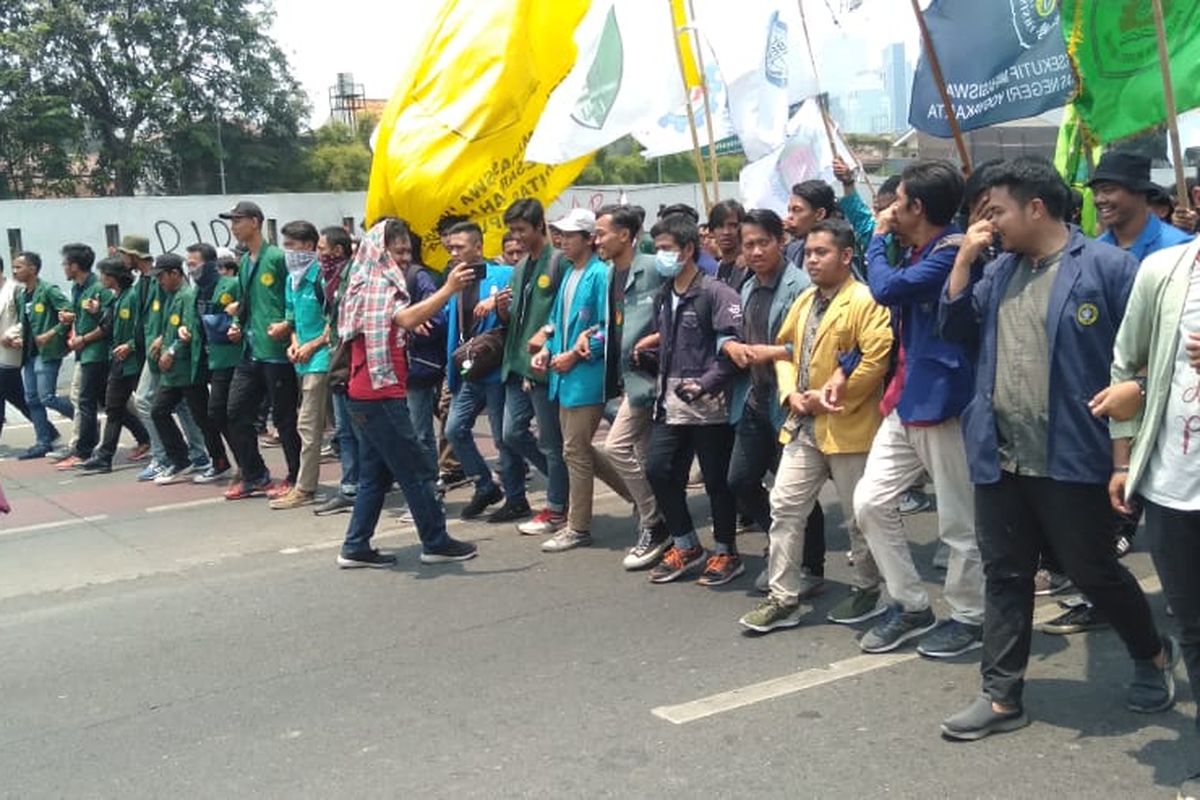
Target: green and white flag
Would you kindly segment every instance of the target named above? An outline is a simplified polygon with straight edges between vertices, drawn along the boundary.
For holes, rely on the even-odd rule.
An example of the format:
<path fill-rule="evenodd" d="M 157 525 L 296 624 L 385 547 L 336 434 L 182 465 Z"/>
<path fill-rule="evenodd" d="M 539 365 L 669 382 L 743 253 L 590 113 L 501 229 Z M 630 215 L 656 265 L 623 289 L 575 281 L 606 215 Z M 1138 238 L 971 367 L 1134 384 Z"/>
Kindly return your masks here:
<path fill-rule="evenodd" d="M 672 38 L 674 27 L 669 0 L 594 0 L 575 33 L 578 56 L 570 73 L 552 93 L 525 152 L 527 161 L 551 164 L 564 163 L 594 151 L 634 131 L 653 126 L 661 116 L 684 106 L 687 101 Z"/>
<path fill-rule="evenodd" d="M 1167 120 L 1153 11 L 1151 0 L 1062 0 L 1060 13 L 1067 49 L 1076 71 L 1078 86 L 1074 104 L 1087 130 L 1102 144 L 1127 138 Z M 1195 0 L 1162 0 L 1173 86 L 1178 113 L 1200 106 L 1200 3 Z"/>

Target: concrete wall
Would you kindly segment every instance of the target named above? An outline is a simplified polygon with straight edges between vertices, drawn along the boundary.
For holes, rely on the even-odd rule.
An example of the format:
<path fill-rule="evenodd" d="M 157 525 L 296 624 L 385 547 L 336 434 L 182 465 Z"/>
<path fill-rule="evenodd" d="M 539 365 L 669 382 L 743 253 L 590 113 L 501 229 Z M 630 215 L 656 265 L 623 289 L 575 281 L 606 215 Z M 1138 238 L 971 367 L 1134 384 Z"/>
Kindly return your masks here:
<path fill-rule="evenodd" d="M 241 198 L 256 201 L 266 214 L 268 232 L 294 219 L 308 219 L 321 227 L 351 220 L 356 227 L 361 225 L 366 193 L 348 193 L 276 194 L 238 198 L 226 196 L 138 197 L 0 201 L 0 228 L 4 229 L 3 251 L 9 256 L 17 250 L 30 250 L 41 253 L 45 264 L 57 264 L 57 253 L 64 243 L 80 241 L 91 246 L 101 255 L 125 234 L 147 235 L 154 255 L 166 252 L 182 253 L 188 245 L 201 240 L 219 246 L 231 246 L 232 237 L 227 223 L 217 217 Z M 618 201 L 624 191 L 629 202 L 644 206 L 652 221 L 660 205 L 684 202 L 702 209 L 703 201 L 698 184 L 627 187 L 572 187 L 547 209 L 550 219 L 558 218 L 574 207 L 596 208 Z M 737 183 L 722 183 L 721 197 L 736 197 Z"/>

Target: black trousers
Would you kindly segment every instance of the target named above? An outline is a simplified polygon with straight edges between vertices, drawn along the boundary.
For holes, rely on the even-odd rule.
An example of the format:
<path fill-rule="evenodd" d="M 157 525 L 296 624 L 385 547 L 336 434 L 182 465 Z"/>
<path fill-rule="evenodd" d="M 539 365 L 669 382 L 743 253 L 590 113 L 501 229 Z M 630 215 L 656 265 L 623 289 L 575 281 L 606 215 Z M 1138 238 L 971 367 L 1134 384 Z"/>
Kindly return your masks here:
<path fill-rule="evenodd" d="M 1200 565 L 1200 511 L 1181 511 L 1157 505 L 1143 499 L 1146 523 L 1146 533 L 1153 561 L 1162 583 L 1165 597 L 1174 613 L 1180 632 L 1181 648 L 1191 687 L 1193 698 L 1200 702 L 1200 582 L 1196 573 Z"/>
<path fill-rule="evenodd" d="M 139 444 L 149 443 L 149 434 L 143 422 L 129 401 L 138 386 L 141 373 L 140 369 L 132 375 L 125 376 L 121 374 L 121 362 L 114 361 L 111 366 L 106 385 L 105 402 L 106 419 L 101 444 L 94 454 L 102 458 L 110 464 L 117 449 L 122 427 L 128 429 Z"/>
<path fill-rule="evenodd" d="M 5 420 L 5 403 L 10 403 L 22 414 L 29 419 L 29 410 L 25 399 L 21 367 L 0 367 L 0 430 L 2 430 Z"/>
<path fill-rule="evenodd" d="M 985 612 L 981 669 L 984 694 L 1001 704 L 1020 705 L 1030 648 L 1034 599 L 1033 582 L 1040 554 L 1048 548 L 1054 552 L 1065 573 L 1107 619 L 1124 642 L 1133 659 L 1151 659 L 1160 652 L 1162 643 L 1144 594 L 1133 576 L 1117 561 L 1110 536 L 1112 513 L 1105 486 L 1015 475 L 1005 472 L 998 483 L 975 486 L 977 532 L 985 576 Z"/>
<path fill-rule="evenodd" d="M 209 377 L 209 389 L 208 415 L 210 422 L 224 439 L 230 452 L 236 456 L 236 450 L 229 432 L 228 399 L 235 369 L 234 367 L 211 370 Z"/>
<path fill-rule="evenodd" d="M 194 420 L 201 429 L 209 457 L 217 468 L 228 466 L 228 459 L 220 436 L 208 416 L 209 389 L 204 381 L 192 385 L 168 387 L 160 384 L 152 412 L 153 422 L 165 449 L 167 459 L 171 465 L 181 469 L 189 464 L 187 442 L 171 415 L 181 401 L 186 402 Z"/>
<path fill-rule="evenodd" d="M 646 467 L 646 477 L 651 486 L 669 533 L 673 536 L 684 536 L 696 530 L 687 505 L 687 484 L 693 456 L 699 461 L 711 507 L 715 540 L 735 553 L 736 500 L 727 479 L 735 432 L 731 425 L 677 425 L 655 422 L 652 428 Z"/>
<path fill-rule="evenodd" d="M 297 376 L 293 364 L 259 362 L 245 359 L 235 368 L 227 404 L 229 437 L 244 480 L 250 482 L 261 480 L 268 471 L 259 451 L 255 422 L 261 404 L 266 397 L 270 401 L 273 419 L 286 460 L 288 482 L 294 484 L 299 468 L 301 446 L 297 427 L 299 392 Z"/>
<path fill-rule="evenodd" d="M 765 532 L 769 532 L 771 523 L 769 496 L 762 482 L 768 472 L 776 472 L 782 452 L 777 433 L 770 419 L 748 403 L 736 428 L 736 437 L 729 466 L 728 483 L 736 498 L 741 512 L 748 516 Z M 823 577 L 826 546 L 824 531 L 824 513 L 818 502 L 808 518 L 805 532 L 802 565 L 815 575 Z"/>
<path fill-rule="evenodd" d="M 79 436 L 77 440 L 74 455 L 82 459 L 90 458 L 100 438 L 98 415 L 100 405 L 105 399 L 107 380 L 110 369 L 109 362 L 76 363 L 81 374 L 79 399 L 76 411 L 80 418 Z"/>

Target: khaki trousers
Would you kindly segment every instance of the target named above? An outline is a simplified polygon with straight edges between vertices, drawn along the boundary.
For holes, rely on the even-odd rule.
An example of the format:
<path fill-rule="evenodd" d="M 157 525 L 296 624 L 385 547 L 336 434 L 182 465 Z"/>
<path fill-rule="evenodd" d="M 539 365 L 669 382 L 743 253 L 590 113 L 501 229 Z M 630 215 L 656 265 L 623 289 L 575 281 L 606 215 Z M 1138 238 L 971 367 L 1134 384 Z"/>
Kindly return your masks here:
<path fill-rule="evenodd" d="M 590 532 L 593 512 L 594 479 L 598 477 L 624 498 L 632 502 L 629 493 L 619 475 L 603 452 L 593 446 L 592 441 L 603 415 L 604 405 L 598 404 L 571 408 L 559 406 L 559 418 L 563 439 L 563 456 L 569 476 L 568 527 L 577 532 Z"/>
<path fill-rule="evenodd" d="M 300 374 L 301 402 L 297 423 L 297 428 L 301 443 L 300 466 L 297 475 L 296 488 L 305 492 L 315 492 L 318 487 L 322 441 L 327 419 L 327 410 L 329 406 L 329 377 L 327 372 Z"/>
<path fill-rule="evenodd" d="M 653 405 L 638 407 L 631 405 L 628 398 L 624 398 L 612 423 L 603 446 L 604 453 L 613 468 L 622 480 L 637 510 L 640 529 L 651 529 L 663 520 L 653 492 L 645 474 L 645 465 L 648 461 L 649 443 L 653 420 Z"/>

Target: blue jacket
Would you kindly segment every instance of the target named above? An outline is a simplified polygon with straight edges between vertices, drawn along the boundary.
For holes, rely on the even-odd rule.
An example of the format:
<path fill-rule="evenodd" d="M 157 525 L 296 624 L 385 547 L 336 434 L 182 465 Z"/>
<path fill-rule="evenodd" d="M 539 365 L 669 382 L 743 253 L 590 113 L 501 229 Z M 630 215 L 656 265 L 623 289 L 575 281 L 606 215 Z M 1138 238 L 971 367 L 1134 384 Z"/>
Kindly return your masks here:
<path fill-rule="evenodd" d="M 786 262 L 777 284 L 768 315 L 768 343 L 775 342 L 788 312 L 802 293 L 811 286 L 811 280 L 806 271 Z M 752 373 L 747 371 L 740 374 L 734 383 L 730 406 L 730 424 L 736 424 L 742 416 L 752 385 Z M 776 399 L 778 394 L 773 367 L 770 371 L 770 391 L 767 396 L 773 399 L 767 412 L 776 431 L 780 430 L 786 419 L 785 410 Z M 752 272 L 743 285 L 741 292 L 743 319 L 743 341 L 747 341 L 745 312 L 751 295 L 758 281 L 757 276 Z"/>
<path fill-rule="evenodd" d="M 1127 250 L 1137 259 L 1139 263 L 1149 255 L 1162 249 L 1191 241 L 1194 236 L 1170 225 L 1162 222 L 1155 214 L 1151 213 L 1146 224 L 1136 240 Z M 1105 231 L 1097 240 L 1118 247 L 1116 239 L 1111 231 Z"/>
<path fill-rule="evenodd" d="M 578 280 L 568 315 L 570 325 L 564 330 L 561 324 L 565 292 L 573 265 L 564 265 L 564 272 L 548 321 L 555 329 L 546 345 L 552 357 L 571 350 L 582 333 L 589 330 L 590 355 L 588 359 L 579 361 L 566 374 L 549 371 L 549 396 L 565 408 L 604 404 L 606 400 L 605 383 L 609 287 L 611 270 L 608 265 L 594 254 Z"/>
<path fill-rule="evenodd" d="M 894 325 L 899 324 L 897 339 L 902 343 L 905 355 L 905 381 L 896 410 L 903 423 L 935 424 L 959 416 L 970 398 L 973 380 L 972 365 L 966 349 L 967 341 L 957 342 L 946 341 L 938 333 L 938 302 L 959 249 L 957 240 L 943 241 L 962 232 L 957 226 L 951 225 L 923 247 L 916 262 L 910 261 L 911 251 L 906 251 L 903 266 L 895 267 L 887 259 L 887 237 L 876 235 L 868 247 L 868 283 L 875 301 L 892 309 Z"/>
<path fill-rule="evenodd" d="M 429 335 L 421 335 L 414 332 L 407 338 L 408 374 L 408 386 L 426 387 L 441 383 L 447 362 L 447 312 L 444 307 L 428 321 Z M 436 293 L 438 287 L 432 272 L 421 264 L 411 264 L 407 272 L 406 279 L 411 303 L 415 304 Z"/>
<path fill-rule="evenodd" d="M 450 391 L 455 393 L 462 382 L 462 378 L 452 366 L 452 353 L 460 345 L 458 312 L 460 296 L 455 293 L 447 306 L 447 378 Z M 513 271 L 513 267 L 488 261 L 486 277 L 480 283 L 480 302 L 485 300 L 508 287 Z M 500 326 L 500 320 L 494 309 L 476 326 L 472 328 L 472 319 L 465 320 L 468 330 L 463 337 L 464 341 L 475 335 Z M 501 370 L 498 366 L 495 371 L 477 382 L 481 383 L 500 383 Z"/>
<path fill-rule="evenodd" d="M 1109 383 L 1114 343 L 1139 264 L 1132 255 L 1117 248 L 1088 239 L 1074 227 L 1055 278 L 1046 321 L 1050 356 L 1047 462 L 1049 477 L 1058 481 L 1106 485 L 1111 477 L 1111 440 L 1106 424 L 1092 416 L 1087 402 Z M 993 398 L 996 376 L 998 307 L 1021 256 L 1007 252 L 988 264 L 980 281 L 952 301 L 942 296 L 940 318 L 942 334 L 949 340 L 966 341 L 978 336 L 980 343 L 974 396 L 963 414 L 963 430 L 972 483 L 995 484 L 1001 476 Z"/>

